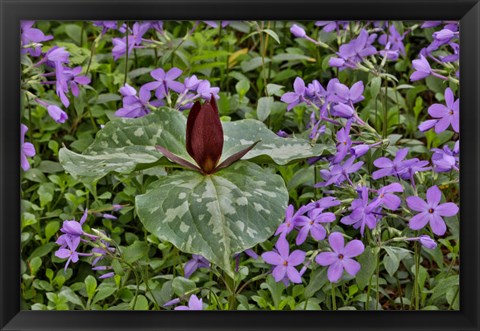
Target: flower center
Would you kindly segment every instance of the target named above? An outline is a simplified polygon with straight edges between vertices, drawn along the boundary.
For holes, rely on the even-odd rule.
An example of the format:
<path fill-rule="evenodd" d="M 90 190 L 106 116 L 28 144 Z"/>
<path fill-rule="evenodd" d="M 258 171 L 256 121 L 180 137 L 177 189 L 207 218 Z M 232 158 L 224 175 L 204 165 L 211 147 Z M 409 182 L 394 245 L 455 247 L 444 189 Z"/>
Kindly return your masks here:
<path fill-rule="evenodd" d="M 283 264 L 284 266 L 288 266 L 288 261 L 284 261 Z"/>
<path fill-rule="evenodd" d="M 343 254 L 339 254 L 338 257 L 341 261 L 344 257 L 344 255 Z"/>
<path fill-rule="evenodd" d="M 347 145 L 347 142 L 345 141 L 342 143 L 345 145 Z"/>
<path fill-rule="evenodd" d="M 310 220 L 309 224 L 312 225 L 314 224 L 314 221 L 312 220 Z"/>
<path fill-rule="evenodd" d="M 428 211 L 429 213 L 433 213 L 434 211 L 431 207 Z"/>
<path fill-rule="evenodd" d="M 452 115 L 454 114 L 452 110 L 450 110 L 449 114 Z"/>
<path fill-rule="evenodd" d="M 383 192 L 382 195 L 381 193 L 379 197 L 381 198 L 385 197 L 384 196 Z"/>

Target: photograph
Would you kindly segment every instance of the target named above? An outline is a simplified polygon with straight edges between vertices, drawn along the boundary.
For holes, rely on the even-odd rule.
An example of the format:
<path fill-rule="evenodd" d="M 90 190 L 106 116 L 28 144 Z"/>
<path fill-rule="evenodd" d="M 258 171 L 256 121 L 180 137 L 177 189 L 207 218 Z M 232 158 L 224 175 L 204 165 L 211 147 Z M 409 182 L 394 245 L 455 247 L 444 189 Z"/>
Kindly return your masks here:
<path fill-rule="evenodd" d="M 200 311 L 444 311 L 445 315 L 463 310 L 463 254 L 478 254 L 478 250 L 460 245 L 460 230 L 469 219 L 459 213 L 465 195 L 460 180 L 460 113 L 460 34 L 463 27 L 459 20 L 263 20 L 105 20 L 20 20 L 20 100 L 20 122 L 20 220 L 20 244 L 20 310 L 51 311 Z"/>

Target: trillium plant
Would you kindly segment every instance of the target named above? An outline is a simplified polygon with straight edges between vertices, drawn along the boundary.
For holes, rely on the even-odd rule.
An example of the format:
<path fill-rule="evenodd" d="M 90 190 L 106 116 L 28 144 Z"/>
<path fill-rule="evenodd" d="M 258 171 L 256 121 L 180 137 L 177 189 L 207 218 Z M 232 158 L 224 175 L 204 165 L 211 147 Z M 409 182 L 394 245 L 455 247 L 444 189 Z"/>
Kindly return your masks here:
<path fill-rule="evenodd" d="M 21 21 L 22 100 L 20 165 L 22 173 L 22 309 L 40 310 L 459 310 L 459 279 L 460 154 L 459 23 L 454 21 L 404 22 L 393 21 L 102 21 L 86 22 Z"/>
<path fill-rule="evenodd" d="M 229 166 L 240 159 L 254 147 L 259 141 L 255 142 L 250 146 L 230 156 L 219 164 L 221 158 L 224 141 L 223 130 L 219 117 L 218 109 L 215 101 L 215 97 L 212 95 L 211 100 L 201 105 L 199 101 L 195 102 L 190 112 L 187 120 L 186 143 L 186 147 L 188 154 L 195 160 L 196 165 L 174 154 L 160 145 L 155 147 L 168 158 L 178 164 L 199 172 L 205 175 L 209 175 Z"/>

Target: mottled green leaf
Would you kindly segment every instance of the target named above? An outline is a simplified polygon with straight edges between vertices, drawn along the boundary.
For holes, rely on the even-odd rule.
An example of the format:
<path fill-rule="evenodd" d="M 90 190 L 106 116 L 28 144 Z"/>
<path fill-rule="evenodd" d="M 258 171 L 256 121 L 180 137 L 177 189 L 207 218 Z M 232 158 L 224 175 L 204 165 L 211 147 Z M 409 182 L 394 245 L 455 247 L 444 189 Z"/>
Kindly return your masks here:
<path fill-rule="evenodd" d="M 233 254 L 244 251 L 269 238 L 283 219 L 288 199 L 288 193 L 281 177 L 273 174 L 250 162 L 238 162 L 233 165 L 212 175 L 205 176 L 193 171 L 182 171 L 158 180 L 147 193 L 136 197 L 136 207 L 139 217 L 145 228 L 162 240 L 169 241 L 182 251 L 188 253 L 200 254 L 223 269 L 233 277 Z"/>
<path fill-rule="evenodd" d="M 186 119 L 182 113 L 172 109 L 163 108 L 145 117 L 134 119 L 121 119 L 110 121 L 103 129 L 99 131 L 93 143 L 81 154 L 73 152 L 66 148 L 61 149 L 59 155 L 60 161 L 65 170 L 77 178 L 83 178 L 98 179 L 111 172 L 127 174 L 135 170 L 144 169 L 158 165 L 166 165 L 171 163 L 154 146 L 159 145 L 190 162 L 194 162 L 187 152 L 185 145 Z M 259 140 L 261 141 L 241 159 L 262 163 L 276 163 L 282 165 L 298 160 L 322 154 L 327 146 L 321 144 L 311 145 L 307 140 L 294 138 L 281 138 L 268 129 L 266 125 L 259 121 L 251 119 L 223 123 L 224 137 L 225 141 L 221 161 Z"/>

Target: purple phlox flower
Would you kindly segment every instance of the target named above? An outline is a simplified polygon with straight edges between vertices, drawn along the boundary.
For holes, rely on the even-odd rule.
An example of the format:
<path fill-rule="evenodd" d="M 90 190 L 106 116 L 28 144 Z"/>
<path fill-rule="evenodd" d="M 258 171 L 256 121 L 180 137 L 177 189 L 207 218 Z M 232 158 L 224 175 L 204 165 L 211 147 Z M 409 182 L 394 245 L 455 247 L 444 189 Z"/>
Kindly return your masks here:
<path fill-rule="evenodd" d="M 345 104 L 350 103 L 354 104 L 364 100 L 363 94 L 364 90 L 364 86 L 363 81 L 358 81 L 349 89 L 346 85 L 339 83 L 334 83 L 333 88 L 335 93 L 330 97 L 330 101 L 339 103 L 343 103 Z"/>
<path fill-rule="evenodd" d="M 87 208 L 79 221 L 71 220 L 67 220 L 63 221 L 62 227 L 60 230 L 63 234 L 57 239 L 56 243 L 62 247 L 60 248 L 66 248 L 67 246 L 74 250 L 77 248 L 81 240 L 81 235 L 86 235 L 92 238 L 98 238 L 95 236 L 84 233 L 82 225 L 85 223 L 88 215 L 88 211 Z"/>
<path fill-rule="evenodd" d="M 413 230 L 418 230 L 424 228 L 429 223 L 433 233 L 440 236 L 445 234 L 446 230 L 446 225 L 442 217 L 450 217 L 455 215 L 458 213 L 459 209 L 457 205 L 451 202 L 440 204 L 441 196 L 441 190 L 436 186 L 432 186 L 427 190 L 426 197 L 426 201 L 417 196 L 408 197 L 406 201 L 409 208 L 420 213 L 410 218 L 409 227 Z"/>
<path fill-rule="evenodd" d="M 311 99 L 314 103 L 319 104 L 323 104 L 325 98 L 327 93 L 323 86 L 322 86 L 318 80 L 313 80 L 312 82 L 308 84 L 305 90 L 305 96 L 306 96 Z"/>
<path fill-rule="evenodd" d="M 285 220 L 277 229 L 274 235 L 276 236 L 279 235 L 284 237 L 294 229 L 295 225 L 295 218 L 297 214 L 298 213 L 294 213 L 294 207 L 293 205 L 289 205 L 286 210 L 286 213 Z"/>
<path fill-rule="evenodd" d="M 341 162 L 345 157 L 350 150 L 352 143 L 350 136 L 350 133 L 351 121 L 347 121 L 347 122 L 346 126 L 338 131 L 336 135 L 337 141 L 336 147 L 337 151 L 332 161 L 333 165 L 334 164 Z"/>
<path fill-rule="evenodd" d="M 389 44 L 389 51 L 392 52 L 396 52 L 398 58 L 398 53 L 402 54 L 404 56 L 406 55 L 404 45 L 403 43 L 404 35 L 400 34 L 396 28 L 395 24 L 390 24 L 389 29 L 389 34 L 384 34 L 379 37 L 378 42 L 382 45 L 387 46 L 385 45 Z"/>
<path fill-rule="evenodd" d="M 36 152 L 33 144 L 29 142 L 24 142 L 25 135 L 28 130 L 27 126 L 23 124 L 21 124 L 21 138 L 20 136 L 21 144 L 21 152 L 20 156 L 21 162 L 21 166 L 24 171 L 26 171 L 30 169 L 30 165 L 28 161 L 27 157 L 31 157 L 35 156 Z"/>
<path fill-rule="evenodd" d="M 316 201 L 313 201 L 307 204 L 300 207 L 295 215 L 296 215 L 296 217 L 303 215 L 312 210 L 317 209 L 321 212 L 331 207 L 340 205 L 341 203 L 339 200 L 334 197 L 327 196 Z"/>
<path fill-rule="evenodd" d="M 112 252 L 111 253 L 115 252 L 115 248 L 113 247 L 109 247 L 109 242 L 105 241 L 101 241 L 102 244 L 101 247 L 96 247 L 92 248 L 91 252 L 95 258 L 93 260 L 91 264 L 94 266 L 106 256 L 108 252 Z"/>
<path fill-rule="evenodd" d="M 289 246 L 287 241 L 284 237 L 280 237 L 275 246 L 277 251 L 271 251 L 263 253 L 262 256 L 263 260 L 268 264 L 275 266 L 272 272 L 272 274 L 276 282 L 279 282 L 283 280 L 286 275 L 290 281 L 294 283 L 301 283 L 301 277 L 298 271 L 295 267 L 303 263 L 305 259 L 306 253 L 300 250 L 295 250 L 290 255 L 289 250 Z"/>
<path fill-rule="evenodd" d="M 410 241 L 419 241 L 423 247 L 430 249 L 435 249 L 437 246 L 437 244 L 430 236 L 426 235 L 420 235 L 422 236 L 412 238 L 408 238 L 405 240 Z"/>
<path fill-rule="evenodd" d="M 109 272 L 106 273 L 99 276 L 99 279 L 105 279 L 114 277 L 115 273 L 112 271 L 111 270 L 114 268 L 111 266 L 99 266 L 91 268 L 93 269 L 91 270 L 95 271 L 109 271 Z"/>
<path fill-rule="evenodd" d="M 371 148 L 376 147 L 380 145 L 382 145 L 383 142 L 381 141 L 370 145 L 366 144 L 359 144 L 352 147 L 351 146 L 350 153 L 351 155 L 356 157 L 357 158 L 358 158 L 366 154 L 370 149 Z"/>
<path fill-rule="evenodd" d="M 379 51 L 380 54 L 390 60 L 392 60 L 394 61 L 398 59 L 399 55 L 399 50 L 396 50 L 392 49 L 393 46 L 391 42 L 387 42 L 384 49 Z"/>
<path fill-rule="evenodd" d="M 421 28 L 430 28 L 438 26 L 443 22 L 441 21 L 425 21 L 421 26 Z"/>
<path fill-rule="evenodd" d="M 119 109 L 114 114 L 119 117 L 133 118 L 145 116 L 151 112 L 149 106 L 157 106 L 163 105 L 163 101 L 157 100 L 150 102 L 151 95 L 150 90 L 144 88 L 145 85 L 140 88 L 139 96 L 137 96 L 137 91 L 127 83 L 121 89 L 120 87 L 120 92 L 123 96 L 123 107 Z"/>
<path fill-rule="evenodd" d="M 161 306 L 166 307 L 178 304 L 179 302 L 180 304 L 180 298 L 176 298 L 174 299 L 173 299 L 169 301 L 168 301 Z"/>
<path fill-rule="evenodd" d="M 428 61 L 425 57 L 424 55 L 420 55 L 420 59 L 414 60 L 412 61 L 412 65 L 415 70 L 411 75 L 410 78 L 411 81 L 415 81 L 420 80 L 429 76 L 432 74 L 432 70 Z"/>
<path fill-rule="evenodd" d="M 62 109 L 55 105 L 49 104 L 37 98 L 36 102 L 46 109 L 49 115 L 55 122 L 60 123 L 64 123 L 68 118 L 68 116 Z"/>
<path fill-rule="evenodd" d="M 377 198 L 371 204 L 374 205 L 382 206 L 391 210 L 397 210 L 401 203 L 401 199 L 393 193 L 403 192 L 403 188 L 401 184 L 397 183 L 392 183 L 392 184 L 385 186 L 381 188 L 377 191 Z"/>
<path fill-rule="evenodd" d="M 146 84 L 142 86 L 141 90 L 148 91 L 155 90 L 155 94 L 158 99 L 163 99 L 169 93 L 169 89 L 179 93 L 183 92 L 185 88 L 183 84 L 175 80 L 183 73 L 179 68 L 173 67 L 167 73 L 161 68 L 153 70 L 150 74 L 156 81 L 151 82 Z"/>
<path fill-rule="evenodd" d="M 47 109 L 49 115 L 55 122 L 60 123 L 64 123 L 68 118 L 68 116 L 62 109 L 55 105 L 49 105 L 48 104 Z"/>
<path fill-rule="evenodd" d="M 377 217 L 375 213 L 381 209 L 376 201 L 369 204 L 368 193 L 368 187 L 362 186 L 359 193 L 360 198 L 353 201 L 350 208 L 351 214 L 343 217 L 340 221 L 340 223 L 348 225 L 352 225 L 355 229 L 359 229 L 362 236 L 362 238 L 364 234 L 365 226 L 368 226 L 369 229 L 374 229 L 377 223 Z"/>
<path fill-rule="evenodd" d="M 115 276 L 115 273 L 113 272 L 109 272 L 104 274 L 100 276 L 99 275 L 99 279 L 104 279 L 111 278 Z"/>
<path fill-rule="evenodd" d="M 42 46 L 41 42 L 47 41 L 53 39 L 53 36 L 49 35 L 46 36 L 41 30 L 33 27 L 35 21 L 27 21 L 23 20 L 21 23 L 21 41 L 22 53 L 27 53 L 32 56 L 37 57 L 41 55 Z"/>
<path fill-rule="evenodd" d="M 330 282 L 338 282 L 341 278 L 344 270 L 353 277 L 361 270 L 361 265 L 356 261 L 353 258 L 362 254 L 365 248 L 362 242 L 356 239 L 351 241 L 345 245 L 343 235 L 338 232 L 330 233 L 328 240 L 333 252 L 321 252 L 315 259 L 318 264 L 322 266 L 329 266 L 327 273 L 327 276 Z"/>
<path fill-rule="evenodd" d="M 185 278 L 189 278 L 197 269 L 202 268 L 208 268 L 210 267 L 210 263 L 207 259 L 200 255 L 192 254 L 192 259 L 187 262 L 184 267 L 184 270 Z"/>
<path fill-rule="evenodd" d="M 433 33 L 433 37 L 437 40 L 441 42 L 450 42 L 454 37 L 458 37 L 459 33 L 458 31 L 452 31 L 451 29 L 445 28 L 441 30 Z"/>
<path fill-rule="evenodd" d="M 338 34 L 339 30 L 345 28 L 345 26 L 348 26 L 349 21 L 317 21 L 316 20 L 315 25 L 320 27 L 324 26 L 322 30 L 326 32 L 331 32 L 335 30 L 336 30 Z"/>
<path fill-rule="evenodd" d="M 377 52 L 376 48 L 371 45 L 376 38 L 375 33 L 369 36 L 368 32 L 364 29 L 362 29 L 358 37 L 354 39 L 352 39 L 349 43 L 341 45 L 338 52 L 337 51 L 338 58 L 334 57 L 330 58 L 329 65 L 333 67 L 338 67 L 342 70 L 348 67 L 352 68 L 356 68 L 357 63 L 362 62 L 364 57 L 376 54 Z"/>
<path fill-rule="evenodd" d="M 376 180 L 383 177 L 388 176 L 399 176 L 406 172 L 407 172 L 408 167 L 417 162 L 419 160 L 415 158 L 414 159 L 404 160 L 408 153 L 409 149 L 408 148 L 404 148 L 398 150 L 395 157 L 393 161 L 385 157 L 381 157 L 375 160 L 373 163 L 376 167 L 380 169 L 372 173 L 372 178 Z"/>
<path fill-rule="evenodd" d="M 302 78 L 298 77 L 297 77 L 294 82 L 293 86 L 294 88 L 294 92 L 288 92 L 282 95 L 281 100 L 283 102 L 288 104 L 287 109 L 287 110 L 291 110 L 292 108 L 305 100 L 305 96 L 306 90 L 305 83 Z"/>
<path fill-rule="evenodd" d="M 244 251 L 245 254 L 252 258 L 256 260 L 259 257 L 257 253 L 251 249 L 248 249 Z"/>
<path fill-rule="evenodd" d="M 320 170 L 320 173 L 325 182 L 321 182 L 314 185 L 316 187 L 321 187 L 328 186 L 332 184 L 339 185 L 346 180 L 353 186 L 349 178 L 348 174 L 358 171 L 364 163 L 363 161 L 358 162 L 354 163 L 356 157 L 351 157 L 342 164 L 336 164 L 332 166 L 328 169 L 324 169 Z"/>
<path fill-rule="evenodd" d="M 164 34 L 165 32 L 163 26 L 164 22 L 160 20 L 161 21 L 149 22 L 151 23 L 151 27 L 161 34 Z"/>
<path fill-rule="evenodd" d="M 202 299 L 200 299 L 195 295 L 191 295 L 187 306 L 179 306 L 175 307 L 175 310 L 203 310 L 203 304 Z"/>
<path fill-rule="evenodd" d="M 458 164 L 459 160 L 458 153 L 458 140 L 455 145 L 456 149 L 455 147 L 452 151 L 447 145 L 444 145 L 443 149 L 434 148 L 434 149 L 430 150 L 434 152 L 432 156 L 432 163 L 434 167 L 434 172 L 448 172 L 454 169 L 459 171 Z"/>
<path fill-rule="evenodd" d="M 318 139 L 319 136 L 324 134 L 326 130 L 326 125 L 321 125 L 320 127 L 321 121 L 322 120 L 318 120 L 313 126 L 309 135 L 309 138 L 314 140 Z"/>
<path fill-rule="evenodd" d="M 296 245 L 301 245 L 306 239 L 309 233 L 317 241 L 325 239 L 326 235 L 326 231 L 322 224 L 323 223 L 329 223 L 333 222 L 336 218 L 334 214 L 330 212 L 324 213 L 323 214 L 322 209 L 313 209 L 308 212 L 308 216 L 298 216 L 296 219 L 296 224 L 300 229 L 297 236 L 296 241 Z"/>
<path fill-rule="evenodd" d="M 90 78 L 84 75 L 80 75 L 82 68 L 83 67 L 79 66 L 72 69 L 68 68 L 65 68 L 63 72 L 64 78 L 64 79 L 69 85 L 71 91 L 74 96 L 78 96 L 79 94 L 79 90 L 78 85 L 87 85 L 91 82 Z"/>
<path fill-rule="evenodd" d="M 136 22 L 133 26 L 131 32 L 126 30 L 128 34 L 128 54 L 130 54 L 133 49 L 137 46 L 141 44 L 143 35 L 147 32 L 151 25 L 149 22 L 142 23 Z M 112 54 L 115 61 L 125 54 L 127 51 L 127 36 L 120 38 L 113 38 L 112 42 L 114 46 L 112 49 Z"/>
<path fill-rule="evenodd" d="M 288 137 L 288 135 L 285 131 L 281 130 L 280 130 L 276 133 L 279 137 L 286 138 Z"/>
<path fill-rule="evenodd" d="M 332 108 L 331 115 L 336 116 L 344 118 L 349 119 L 353 118 L 359 125 L 365 125 L 365 123 L 358 115 L 356 111 L 352 105 L 342 104 L 344 103 L 340 103 L 336 105 Z"/>
<path fill-rule="evenodd" d="M 113 209 L 111 210 L 115 211 L 119 211 L 124 208 L 124 206 L 120 204 L 113 204 L 112 207 Z"/>
<path fill-rule="evenodd" d="M 206 80 L 202 80 L 198 85 L 197 90 L 197 94 L 202 98 L 209 101 L 212 96 L 213 95 L 217 100 L 219 97 L 218 95 L 219 91 L 219 87 L 211 87 L 210 81 Z"/>
<path fill-rule="evenodd" d="M 92 21 L 93 26 L 101 27 L 102 29 L 101 35 L 102 34 L 103 35 L 109 31 L 107 30 L 117 30 L 117 28 L 120 32 L 125 33 L 126 29 L 126 24 L 124 23 L 119 29 L 118 26 L 118 22 L 116 21 Z"/>
<path fill-rule="evenodd" d="M 53 67 L 57 68 L 58 65 L 64 64 L 69 62 L 69 58 L 70 54 L 64 47 L 53 46 L 55 47 L 50 48 L 45 55 L 44 60 L 40 61 L 42 62 L 45 61 L 50 62 L 52 68 Z"/>
<path fill-rule="evenodd" d="M 55 252 L 55 256 L 62 259 L 68 259 L 65 265 L 64 269 L 65 273 L 70 262 L 76 263 L 79 259 L 79 253 L 76 252 L 76 247 L 72 247 L 69 243 L 67 246 L 63 246 L 60 248 Z"/>
<path fill-rule="evenodd" d="M 194 74 L 190 77 L 185 78 L 184 83 L 184 89 L 182 93 L 178 96 L 176 103 L 175 108 L 182 110 L 191 108 L 195 100 L 200 97 L 206 100 L 210 100 L 212 93 L 215 99 L 219 99 L 218 92 L 221 90 L 217 87 L 211 87 L 210 82 L 207 80 L 198 79 Z M 196 93 L 189 93 L 194 92 Z"/>
<path fill-rule="evenodd" d="M 100 214 L 101 217 L 107 219 L 115 220 L 118 219 L 117 217 L 111 214 L 107 213 L 102 213 L 104 214 Z"/>
<path fill-rule="evenodd" d="M 446 105 L 440 104 L 434 104 L 429 107 L 428 111 L 429 115 L 437 120 L 435 124 L 435 132 L 440 133 L 444 131 L 451 125 L 453 129 L 456 133 L 459 133 L 459 99 L 454 99 L 453 91 L 449 88 L 447 88 L 444 93 Z M 421 128 L 425 130 L 425 125 Z M 432 125 L 430 128 L 434 126 Z"/>
<path fill-rule="evenodd" d="M 112 39 L 113 46 L 112 51 L 112 55 L 115 61 L 119 59 L 121 57 L 126 53 L 127 45 L 127 39 L 126 37 L 120 38 L 117 37 Z M 128 37 L 128 53 L 130 54 L 134 47 L 134 42 L 133 38 Z"/>
<path fill-rule="evenodd" d="M 79 89 L 78 84 L 82 85 L 86 85 L 90 83 L 90 78 L 84 75 L 80 75 L 82 69 L 81 65 L 72 69 L 60 65 L 56 67 L 56 92 L 65 107 L 67 107 L 71 104 L 66 95 L 70 90 L 74 96 L 79 96 Z"/>
<path fill-rule="evenodd" d="M 417 172 L 421 172 L 428 171 L 432 169 L 429 165 L 429 162 L 424 160 L 412 159 L 417 161 L 411 163 L 406 167 L 406 171 L 401 174 L 400 177 L 405 180 L 410 180 L 413 187 L 417 187 L 415 185 L 414 176 Z"/>
<path fill-rule="evenodd" d="M 302 38 L 306 37 L 306 33 L 304 29 L 296 24 L 293 24 L 290 29 L 290 31 L 294 36 L 298 38 Z"/>
<path fill-rule="evenodd" d="M 458 61 L 459 59 L 459 55 L 460 47 L 458 43 L 451 42 L 450 41 L 448 45 L 452 48 L 453 52 L 453 54 L 451 54 L 444 56 L 439 56 L 441 62 L 451 62 Z"/>
<path fill-rule="evenodd" d="M 217 21 L 203 21 L 205 24 L 213 28 L 218 28 L 218 26 L 219 26 Z M 233 22 L 231 21 L 220 21 L 221 27 L 224 28 L 231 24 Z"/>
<path fill-rule="evenodd" d="M 196 75 L 191 75 L 193 76 L 187 77 L 185 78 L 184 82 L 184 86 L 186 90 L 191 91 L 196 91 L 198 87 L 198 85 L 203 81 L 199 79 L 198 79 Z"/>
<path fill-rule="evenodd" d="M 151 22 L 147 22 L 141 23 L 137 22 L 133 25 L 132 30 L 132 35 L 134 42 L 135 45 L 137 46 L 141 44 L 143 35 L 149 30 L 152 25 L 152 23 Z"/>

